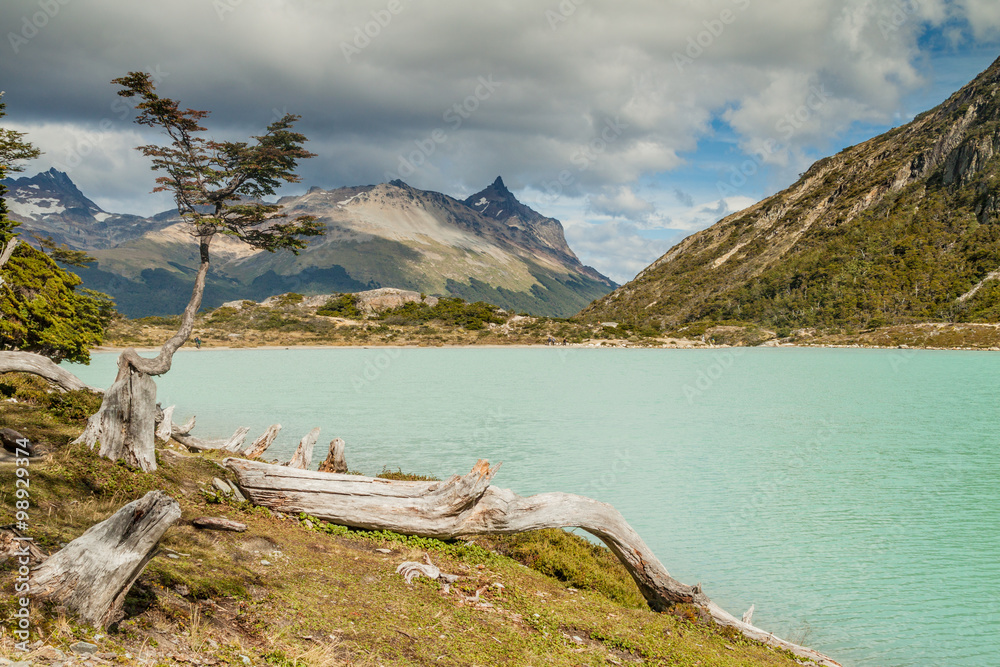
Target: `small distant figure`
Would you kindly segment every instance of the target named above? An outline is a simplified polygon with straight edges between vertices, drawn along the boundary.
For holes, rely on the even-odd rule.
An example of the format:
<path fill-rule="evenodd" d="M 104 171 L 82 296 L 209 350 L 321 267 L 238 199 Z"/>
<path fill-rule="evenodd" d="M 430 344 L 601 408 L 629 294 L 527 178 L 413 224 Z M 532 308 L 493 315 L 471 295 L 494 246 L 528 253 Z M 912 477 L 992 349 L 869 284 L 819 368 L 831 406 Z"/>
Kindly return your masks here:
<path fill-rule="evenodd" d="M 550 335 L 547 339 L 547 345 L 555 345 L 556 342 L 554 338 Z"/>
<path fill-rule="evenodd" d="M 200 337 L 196 337 L 194 340 L 195 344 L 197 349 L 200 349 L 201 345 L 201 341 Z"/>
<path fill-rule="evenodd" d="M 562 345 L 564 346 L 568 345 L 568 339 L 564 337 L 563 342 L 562 340 Z"/>

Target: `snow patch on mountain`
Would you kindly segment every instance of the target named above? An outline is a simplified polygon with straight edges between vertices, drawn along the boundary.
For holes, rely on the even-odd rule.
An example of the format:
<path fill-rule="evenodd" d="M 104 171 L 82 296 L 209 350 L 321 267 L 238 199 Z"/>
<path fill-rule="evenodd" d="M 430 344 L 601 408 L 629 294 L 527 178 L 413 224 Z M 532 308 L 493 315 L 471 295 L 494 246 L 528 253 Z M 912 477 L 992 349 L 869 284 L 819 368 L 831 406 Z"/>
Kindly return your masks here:
<path fill-rule="evenodd" d="M 8 208 L 11 212 L 17 215 L 33 219 L 37 219 L 48 215 L 62 213 L 67 209 L 63 206 L 59 205 L 59 201 L 54 198 L 33 198 L 24 200 L 12 199 L 7 201 Z"/>

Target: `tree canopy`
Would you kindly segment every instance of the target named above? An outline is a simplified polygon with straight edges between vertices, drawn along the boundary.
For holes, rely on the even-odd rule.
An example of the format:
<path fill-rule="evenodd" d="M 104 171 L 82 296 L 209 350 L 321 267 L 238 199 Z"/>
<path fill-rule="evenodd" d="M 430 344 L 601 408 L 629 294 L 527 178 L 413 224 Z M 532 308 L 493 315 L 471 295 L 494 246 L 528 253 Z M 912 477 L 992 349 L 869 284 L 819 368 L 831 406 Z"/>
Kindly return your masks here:
<path fill-rule="evenodd" d="M 212 140 L 200 135 L 207 129 L 200 124 L 209 112 L 190 109 L 182 110 L 175 100 L 158 96 L 152 78 L 144 72 L 132 72 L 111 82 L 120 86 L 119 96 L 138 99 L 136 123 L 163 129 L 172 141 L 168 146 L 152 145 L 139 146 L 139 150 L 153 160 L 153 169 L 166 173 L 157 179 L 156 191 L 172 191 L 180 214 L 194 226 L 196 236 L 202 241 L 203 261 L 207 261 L 207 240 L 218 233 L 234 236 L 256 248 L 272 251 L 287 249 L 295 253 L 306 246 L 305 237 L 322 235 L 324 227 L 311 216 L 299 216 L 289 221 L 279 205 L 260 201 L 263 197 L 274 195 L 280 184 L 299 182 L 299 177 L 294 173 L 298 160 L 315 156 L 303 148 L 305 136 L 291 129 L 300 116 L 288 114 L 270 124 L 263 135 L 251 137 L 256 143 Z"/>
<path fill-rule="evenodd" d="M 0 263 L 0 350 L 18 350 L 41 354 L 58 362 L 64 359 L 85 363 L 89 362 L 89 349 L 102 342 L 105 330 L 114 312 L 113 303 L 107 295 L 87 289 L 77 289 L 81 283 L 80 277 L 63 269 L 44 252 L 19 241 L 5 263 Z M 21 161 L 36 157 L 41 153 L 24 139 L 24 134 L 0 127 L 0 181 L 9 173 L 22 170 Z M 0 183 L 0 253 L 16 240 L 18 223 L 9 219 L 3 197 L 7 189 Z M 89 260 L 85 254 L 57 246 L 48 239 L 39 240 L 42 246 L 51 249 L 54 258 L 77 263 Z M 0 100 L 0 117 L 4 117 L 4 104 Z"/>

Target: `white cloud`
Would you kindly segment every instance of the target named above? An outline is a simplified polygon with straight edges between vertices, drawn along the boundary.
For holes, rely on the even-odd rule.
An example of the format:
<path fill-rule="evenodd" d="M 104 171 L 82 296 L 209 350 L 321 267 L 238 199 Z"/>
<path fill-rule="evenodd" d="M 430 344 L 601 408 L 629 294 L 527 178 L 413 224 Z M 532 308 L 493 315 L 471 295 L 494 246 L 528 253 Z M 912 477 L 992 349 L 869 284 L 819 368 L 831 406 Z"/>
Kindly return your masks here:
<path fill-rule="evenodd" d="M 994 0 L 958 0 L 958 4 L 961 6 L 977 39 L 995 37 L 1000 28 L 1000 4 Z"/>
<path fill-rule="evenodd" d="M 623 218 L 632 220 L 641 219 L 655 212 L 655 206 L 650 202 L 636 195 L 632 188 L 626 186 L 617 188 L 610 194 L 592 195 L 589 199 L 589 210 L 596 214 L 603 215 L 613 218 Z"/>
<path fill-rule="evenodd" d="M 566 227 L 567 241 L 585 264 L 594 266 L 618 283 L 625 283 L 664 253 L 684 236 L 684 232 L 678 232 L 670 238 L 660 239 L 651 239 L 641 234 L 635 226 L 625 221 L 615 221 L 598 224 L 570 221 Z"/>
<path fill-rule="evenodd" d="M 43 153 L 41 157 L 27 165 L 26 175 L 53 167 L 67 174 L 83 193 L 104 209 L 112 212 L 148 215 L 172 208 L 174 202 L 164 193 L 152 193 L 156 176 L 150 169 L 151 161 L 135 150 L 136 146 L 158 140 L 158 137 L 142 133 L 125 124 L 106 120 L 93 126 L 69 123 L 47 122 L 36 124 L 8 123 L 9 128 L 25 133 L 27 139 Z"/>
<path fill-rule="evenodd" d="M 15 53 L 8 49 L 0 61 L 9 117 L 49 154 L 28 168 L 53 166 L 78 137 L 90 137 L 104 117 L 115 121 L 108 137 L 70 174 L 87 195 L 109 207 L 144 201 L 153 177 L 131 147 L 147 139 L 111 109 L 118 99 L 110 79 L 143 67 L 162 73 L 160 92 L 192 107 L 212 110 L 207 124 L 216 136 L 244 137 L 262 130 L 276 108 L 304 115 L 300 126 L 318 157 L 301 165 L 304 184 L 328 187 L 380 182 L 415 155 L 423 164 L 404 179 L 416 186 L 456 194 L 476 191 L 500 174 L 513 186 L 548 193 L 570 219 L 613 217 L 636 227 L 701 224 L 708 214 L 679 207 L 672 189 L 657 194 L 647 184 L 697 158 L 699 143 L 727 123 L 742 153 L 762 153 L 762 163 L 791 177 L 855 122 L 891 122 L 905 95 L 926 84 L 919 38 L 930 23 L 986 39 L 1000 29 L 1000 4 L 993 0 L 700 0 L 588 0 L 584 4 L 518 0 L 489 4 L 441 0 L 430 3 L 400 0 L 400 11 L 387 15 L 387 0 L 334 3 L 317 0 L 174 1 L 170 6 L 114 0 L 67 4 Z M 16 27 L 38 10 L 37 0 L 7 0 L 0 4 L 0 24 Z"/>

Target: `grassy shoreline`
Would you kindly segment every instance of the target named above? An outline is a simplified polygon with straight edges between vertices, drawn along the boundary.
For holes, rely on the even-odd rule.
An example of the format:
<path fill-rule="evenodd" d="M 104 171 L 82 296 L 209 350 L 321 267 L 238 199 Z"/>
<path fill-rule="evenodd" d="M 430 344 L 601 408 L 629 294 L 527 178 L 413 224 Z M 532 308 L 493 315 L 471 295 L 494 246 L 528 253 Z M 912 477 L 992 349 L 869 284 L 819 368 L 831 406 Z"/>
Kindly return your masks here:
<path fill-rule="evenodd" d="M 456 299 L 430 307 L 424 302 L 408 302 L 401 306 L 360 311 L 347 301 L 350 294 L 335 300 L 336 306 L 319 305 L 299 295 L 281 295 L 259 304 L 243 301 L 240 308 L 226 306 L 198 314 L 188 346 L 194 346 L 196 338 L 202 347 L 224 349 L 308 347 L 539 347 L 705 349 L 733 347 L 836 347 L 1000 350 L 1000 323 L 918 323 L 883 327 L 866 331 L 823 331 L 814 329 L 774 332 L 753 323 L 732 321 L 690 323 L 667 332 L 615 322 L 594 323 L 574 318 L 564 319 L 516 315 L 486 304 L 467 304 Z M 179 317 L 150 317 L 137 320 L 114 319 L 102 345 L 93 349 L 99 353 L 127 348 L 156 349 L 177 330 Z"/>
<path fill-rule="evenodd" d="M 31 390 L 38 385 L 31 379 L 20 386 L 13 402 L 0 403 L 0 427 L 17 428 L 39 445 L 44 455 L 31 463 L 31 536 L 49 553 L 148 490 L 162 489 L 180 502 L 183 512 L 125 602 L 126 617 L 107 632 L 81 627 L 59 609 L 34 607 L 34 659 L 55 651 L 71 657 L 70 645 L 82 640 L 98 645 L 98 664 L 205 665 L 553 665 L 795 665 L 788 655 L 705 623 L 695 609 L 681 606 L 666 614 L 648 611 L 627 573 L 608 551 L 563 531 L 541 531 L 515 536 L 444 542 L 380 532 L 359 531 L 268 511 L 211 492 L 211 478 L 226 476 L 215 453 L 194 456 L 173 443 L 158 449 L 159 471 L 149 474 L 134 471 L 69 442 L 81 431 L 86 410 L 56 411 Z M 408 586 L 394 571 L 399 562 L 422 559 L 425 553 L 443 570 L 463 577 L 450 591 L 424 578 Z M 245 534 L 202 532 L 190 525 L 193 518 L 205 515 L 230 517 L 250 526 Z M 0 524 L 13 519 L 14 465 L 0 462 Z M 13 609 L 13 560 L 0 564 L 0 612 L 7 618 Z M 7 624 L 0 634 L 0 654 L 19 660 Z"/>

